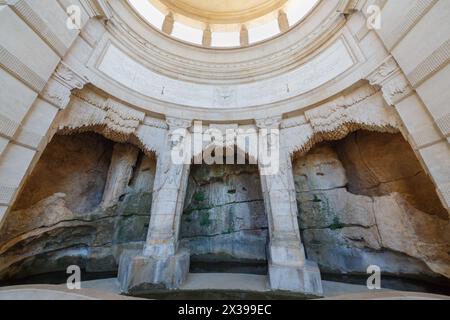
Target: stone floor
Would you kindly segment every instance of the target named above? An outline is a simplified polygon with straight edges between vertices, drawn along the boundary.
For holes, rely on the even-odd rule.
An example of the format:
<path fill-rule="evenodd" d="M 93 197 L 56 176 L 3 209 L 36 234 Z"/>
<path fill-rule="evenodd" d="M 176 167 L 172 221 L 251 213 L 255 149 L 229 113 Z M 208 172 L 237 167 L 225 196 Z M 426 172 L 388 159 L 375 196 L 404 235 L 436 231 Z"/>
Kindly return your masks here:
<path fill-rule="evenodd" d="M 82 283 L 82 289 L 74 291 L 67 289 L 65 285 L 27 285 L 7 287 L 0 288 L 0 300 L 14 300 L 18 299 L 31 300 L 121 300 L 138 299 L 138 298 L 122 296 L 119 293 L 119 288 L 117 279 L 111 278 L 109 279 L 87 281 Z M 188 295 L 190 291 L 214 290 L 255 292 L 262 293 L 270 291 L 267 286 L 267 276 L 242 274 L 210 274 L 190 274 L 186 282 L 181 289 Z M 374 291 L 368 290 L 365 286 L 327 281 L 323 281 L 324 299 L 353 300 L 439 300 L 443 299 L 450 300 L 449 296 L 438 295 L 423 293 L 397 291 L 388 289 L 383 289 Z"/>

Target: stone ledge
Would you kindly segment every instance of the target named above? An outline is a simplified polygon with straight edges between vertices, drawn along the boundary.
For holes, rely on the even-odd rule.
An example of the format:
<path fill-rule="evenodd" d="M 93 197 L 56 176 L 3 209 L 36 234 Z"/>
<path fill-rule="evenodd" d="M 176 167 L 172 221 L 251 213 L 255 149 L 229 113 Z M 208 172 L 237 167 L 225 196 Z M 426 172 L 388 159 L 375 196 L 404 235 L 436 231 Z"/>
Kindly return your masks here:
<path fill-rule="evenodd" d="M 269 265 L 269 283 L 272 290 L 299 292 L 319 297 L 323 296 L 323 291 L 321 277 L 319 269 L 316 263 L 307 259 L 302 267 L 298 267 L 278 265 L 271 263 Z"/>
<path fill-rule="evenodd" d="M 185 281 L 189 272 L 190 258 L 189 250 L 184 249 L 180 249 L 177 254 L 166 257 L 155 257 L 136 255 L 137 251 L 127 251 L 120 257 L 118 277 L 120 284 L 121 292 L 126 293 L 150 289 L 178 289 Z"/>

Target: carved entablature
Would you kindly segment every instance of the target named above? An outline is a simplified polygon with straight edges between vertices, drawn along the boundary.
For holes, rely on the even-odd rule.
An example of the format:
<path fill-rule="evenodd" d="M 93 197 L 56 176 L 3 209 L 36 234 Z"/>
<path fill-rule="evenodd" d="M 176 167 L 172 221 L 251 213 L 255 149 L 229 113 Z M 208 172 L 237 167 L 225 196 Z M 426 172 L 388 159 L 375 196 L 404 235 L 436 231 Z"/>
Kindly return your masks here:
<path fill-rule="evenodd" d="M 349 94 L 340 96 L 313 109 L 306 111 L 304 115 L 293 118 L 283 120 L 281 124 L 281 140 L 287 150 L 291 155 L 298 152 L 301 154 L 308 152 L 314 145 L 323 141 L 338 140 L 343 138 L 352 132 L 362 129 L 367 130 L 393 133 L 398 132 L 400 125 L 398 117 L 392 108 L 387 105 L 384 100 L 379 91 L 369 85 L 358 88 Z"/>
<path fill-rule="evenodd" d="M 52 104 L 61 109 L 64 109 L 69 104 L 72 90 L 77 89 L 81 89 L 90 81 L 85 77 L 80 75 L 63 62 L 61 62 L 57 68 L 49 81 L 40 94 L 42 98 Z"/>
<path fill-rule="evenodd" d="M 386 60 L 371 73 L 369 75 L 367 79 L 371 85 L 375 85 L 380 86 L 382 90 L 384 98 L 389 105 L 395 105 L 402 100 L 411 94 L 413 90 L 409 82 L 397 64 L 395 60 L 391 55 Z"/>
<path fill-rule="evenodd" d="M 275 117 L 270 117 L 256 120 L 256 126 L 261 129 L 277 129 L 279 128 L 282 121 L 282 116 L 273 116 Z"/>
<path fill-rule="evenodd" d="M 169 127 L 169 130 L 182 129 L 187 129 L 191 127 L 192 125 L 192 120 L 183 119 L 181 118 L 172 117 L 168 117 L 167 116 L 166 121 Z"/>
<path fill-rule="evenodd" d="M 150 117 L 144 113 L 128 106 L 113 98 L 106 98 L 91 90 L 85 89 L 80 91 L 76 91 L 68 107 L 61 116 L 59 124 L 59 129 L 60 133 L 67 134 L 82 132 L 95 132 L 100 134 L 111 140 L 121 143 L 131 143 L 136 145 L 142 149 L 145 153 L 159 155 L 166 136 L 168 127 L 166 123 L 162 120 Z"/>
<path fill-rule="evenodd" d="M 106 101 L 105 129 L 105 134 L 111 139 L 116 141 L 125 142 L 129 139 L 129 136 L 133 134 L 137 129 L 139 125 L 144 121 L 145 115 L 144 113 L 135 110 L 111 98 Z"/>

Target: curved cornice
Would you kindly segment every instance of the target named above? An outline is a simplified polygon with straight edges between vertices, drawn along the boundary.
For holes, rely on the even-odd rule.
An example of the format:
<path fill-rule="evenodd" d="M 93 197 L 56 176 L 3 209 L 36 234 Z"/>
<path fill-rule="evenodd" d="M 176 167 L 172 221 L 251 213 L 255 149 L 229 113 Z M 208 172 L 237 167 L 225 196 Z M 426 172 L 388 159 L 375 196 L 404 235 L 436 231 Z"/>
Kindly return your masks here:
<path fill-rule="evenodd" d="M 114 15 L 107 27 L 110 34 L 123 43 L 128 47 L 132 47 L 141 60 L 156 72 L 175 78 L 194 82 L 230 84 L 258 80 L 271 77 L 295 68 L 303 63 L 304 58 L 312 53 L 344 26 L 346 20 L 338 10 L 340 4 L 339 0 L 323 1 L 314 9 L 313 13 L 289 31 L 274 38 L 249 47 L 234 49 L 211 49 L 199 47 L 176 40 L 163 34 L 149 25 L 136 14 L 131 6 L 124 1 L 110 2 Z"/>
<path fill-rule="evenodd" d="M 298 114 L 326 101 L 355 85 L 385 59 L 385 51 L 372 54 L 369 61 L 349 27 L 345 26 L 348 18 L 339 12 L 344 1 L 330 0 L 321 2 L 301 24 L 281 36 L 252 47 L 229 50 L 219 50 L 200 48 L 176 41 L 151 28 L 123 1 L 110 3 L 112 17 L 105 26 L 106 30 L 93 44 L 94 49 L 82 66 L 94 86 L 129 105 L 147 114 L 156 114 L 160 116 L 181 117 L 213 122 L 228 123 L 232 122 L 247 123 L 253 119 L 273 116 Z M 221 97 L 231 99 L 220 102 Z"/>

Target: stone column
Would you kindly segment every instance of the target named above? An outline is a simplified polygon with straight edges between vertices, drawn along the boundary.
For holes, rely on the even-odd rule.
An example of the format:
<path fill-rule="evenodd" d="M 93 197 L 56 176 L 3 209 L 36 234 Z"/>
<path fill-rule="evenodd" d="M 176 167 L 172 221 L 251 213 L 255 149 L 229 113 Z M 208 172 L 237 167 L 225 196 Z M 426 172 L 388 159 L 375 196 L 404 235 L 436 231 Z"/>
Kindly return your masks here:
<path fill-rule="evenodd" d="M 268 245 L 269 282 L 272 290 L 281 290 L 301 292 L 318 296 L 322 295 L 322 287 L 320 273 L 316 263 L 306 260 L 303 246 L 301 240 L 297 217 L 297 206 L 291 159 L 286 149 L 279 142 L 279 165 L 278 170 L 267 170 L 262 163 L 260 154 L 258 161 L 261 177 L 262 189 L 266 211 L 268 217 L 270 241 Z M 273 118 L 256 122 L 260 130 L 260 135 L 270 134 L 270 130 L 278 130 L 282 118 Z M 278 138 L 279 134 L 271 137 Z M 263 146 L 259 145 L 260 151 Z"/>
<path fill-rule="evenodd" d="M 133 172 L 133 168 L 136 164 L 139 153 L 138 149 L 132 145 L 118 143 L 114 145 L 112 157 L 107 179 L 103 195 L 102 206 L 103 208 L 107 208 L 116 205 L 121 197 L 125 192 Z"/>
<path fill-rule="evenodd" d="M 212 39 L 212 35 L 211 30 L 209 25 L 207 25 L 203 32 L 202 45 L 205 47 L 211 47 Z"/>
<path fill-rule="evenodd" d="M 135 257 L 124 255 L 121 259 L 119 270 L 119 278 L 123 291 L 127 292 L 142 285 L 161 287 L 172 289 L 177 288 L 185 281 L 189 270 L 189 252 L 185 249 L 178 249 L 179 229 L 189 174 L 190 164 L 181 163 L 175 163 L 171 156 L 172 147 L 185 143 L 185 138 L 179 135 L 178 130 L 187 130 L 191 125 L 191 121 L 171 118 L 167 120 L 169 127 L 169 132 L 166 139 L 165 148 L 158 157 L 154 186 L 151 216 L 147 238 L 142 255 Z"/>
<path fill-rule="evenodd" d="M 248 46 L 249 44 L 249 37 L 248 30 L 245 24 L 244 23 L 241 27 L 240 34 L 240 46 Z"/>
<path fill-rule="evenodd" d="M 289 23 L 287 15 L 283 10 L 280 10 L 278 14 L 278 23 L 280 31 L 280 32 L 284 32 L 288 30 L 289 30 Z"/>
<path fill-rule="evenodd" d="M 170 12 L 171 13 L 167 14 L 164 20 L 162 27 L 162 31 L 167 34 L 169 35 L 172 33 L 174 26 L 174 18 L 172 13 Z"/>

